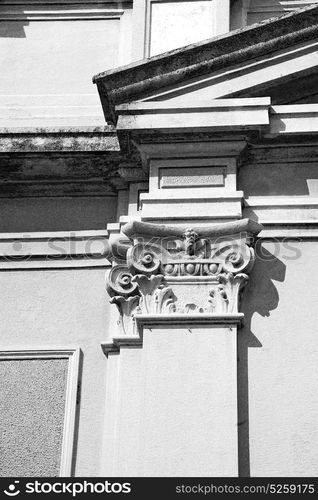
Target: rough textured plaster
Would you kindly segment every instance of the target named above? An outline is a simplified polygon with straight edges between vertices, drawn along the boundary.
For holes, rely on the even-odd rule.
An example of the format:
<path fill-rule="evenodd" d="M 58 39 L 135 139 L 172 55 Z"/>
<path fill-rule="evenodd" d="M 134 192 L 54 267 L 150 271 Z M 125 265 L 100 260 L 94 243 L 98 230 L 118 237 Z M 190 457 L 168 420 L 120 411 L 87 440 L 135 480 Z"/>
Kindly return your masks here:
<path fill-rule="evenodd" d="M 64 419 L 65 395 L 68 361 L 67 359 L 31 360 L 0 360 L 0 367 L 1 390 L 0 395 L 0 431 L 1 435 L 0 454 L 0 476 L 58 476 L 60 461 Z"/>

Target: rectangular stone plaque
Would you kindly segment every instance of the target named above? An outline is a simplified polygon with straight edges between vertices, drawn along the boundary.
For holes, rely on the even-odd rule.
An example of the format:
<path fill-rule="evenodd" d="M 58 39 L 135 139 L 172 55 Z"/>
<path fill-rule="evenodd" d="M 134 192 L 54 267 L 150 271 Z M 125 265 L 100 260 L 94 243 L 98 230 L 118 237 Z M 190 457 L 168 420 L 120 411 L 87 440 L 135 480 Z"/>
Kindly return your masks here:
<path fill-rule="evenodd" d="M 224 167 L 206 166 L 208 167 L 185 167 L 160 169 L 159 174 L 159 188 L 165 188 L 204 187 L 211 186 L 222 187 L 225 183 Z"/>

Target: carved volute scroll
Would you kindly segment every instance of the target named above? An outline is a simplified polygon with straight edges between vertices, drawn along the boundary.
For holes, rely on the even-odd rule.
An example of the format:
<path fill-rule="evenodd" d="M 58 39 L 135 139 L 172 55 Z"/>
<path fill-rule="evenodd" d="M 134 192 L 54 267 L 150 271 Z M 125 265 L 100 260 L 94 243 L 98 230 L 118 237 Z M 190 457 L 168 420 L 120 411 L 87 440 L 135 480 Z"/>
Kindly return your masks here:
<path fill-rule="evenodd" d="M 155 244 L 148 243 L 137 243 L 128 250 L 127 255 L 127 263 L 130 271 L 134 274 L 139 274 L 147 276 L 151 276 L 156 274 L 160 271 L 162 258 L 163 249 Z"/>
<path fill-rule="evenodd" d="M 134 319 L 141 315 L 171 315 L 171 321 L 174 315 L 191 315 L 195 314 L 224 316 L 238 313 L 241 292 L 248 282 L 248 275 L 254 264 L 254 251 L 252 247 L 254 238 L 261 229 L 260 225 L 247 219 L 239 221 L 211 226 L 211 228 L 177 228 L 138 222 L 130 223 L 123 227 L 123 233 L 131 240 L 131 247 L 126 252 L 126 264 L 117 263 L 115 254 L 114 265 L 109 275 L 107 287 L 112 303 L 116 304 L 120 313 L 119 323 L 124 335 L 135 335 Z M 116 253 L 120 253 L 116 243 Z"/>
<path fill-rule="evenodd" d="M 117 306 L 119 313 L 118 325 L 120 326 L 121 334 L 126 335 L 130 335 L 135 330 L 134 319 L 134 313 L 139 304 L 140 298 L 138 287 L 138 284 L 132 281 L 133 278 L 126 265 L 120 264 L 113 267 L 110 272 L 106 284 L 106 289 L 111 298 L 109 301 Z"/>

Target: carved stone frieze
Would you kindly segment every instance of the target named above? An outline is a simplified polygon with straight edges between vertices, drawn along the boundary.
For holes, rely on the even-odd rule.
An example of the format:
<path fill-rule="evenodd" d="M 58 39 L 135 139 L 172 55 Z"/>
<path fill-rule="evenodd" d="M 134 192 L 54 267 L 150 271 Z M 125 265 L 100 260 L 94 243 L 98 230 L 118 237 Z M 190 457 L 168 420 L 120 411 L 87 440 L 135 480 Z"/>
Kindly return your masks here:
<path fill-rule="evenodd" d="M 113 303 L 117 306 L 119 313 L 118 323 L 123 335 L 132 336 L 137 335 L 135 318 L 139 316 L 170 315 L 173 322 L 173 316 L 200 314 L 223 316 L 238 313 L 241 293 L 248 281 L 248 274 L 254 263 L 253 239 L 262 227 L 248 220 L 224 224 L 216 231 L 214 225 L 210 230 L 197 228 L 187 228 L 183 229 L 144 223 L 129 224 L 123 227 L 123 233 L 130 238 L 131 244 L 127 251 L 127 243 L 122 252 L 118 251 L 120 246 L 118 242 L 114 244 L 114 266 L 110 272 L 107 283 L 107 290 Z M 126 254 L 125 265 L 117 256 Z"/>

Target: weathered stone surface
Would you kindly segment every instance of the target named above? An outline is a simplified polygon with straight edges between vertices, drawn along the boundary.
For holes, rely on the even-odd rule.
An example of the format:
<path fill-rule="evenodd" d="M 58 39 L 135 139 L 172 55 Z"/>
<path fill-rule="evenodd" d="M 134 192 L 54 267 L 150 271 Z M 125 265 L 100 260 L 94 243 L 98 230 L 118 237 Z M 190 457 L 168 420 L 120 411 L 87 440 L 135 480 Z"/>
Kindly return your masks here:
<path fill-rule="evenodd" d="M 140 167 L 140 161 L 137 155 L 125 154 L 120 149 L 116 132 L 113 127 L 104 126 L 100 127 L 36 128 L 22 128 L 8 129 L 0 128 L 0 197 L 34 196 L 89 195 L 103 195 L 111 194 L 116 195 L 118 189 L 128 188 L 128 181 L 133 180 L 137 177 L 144 178 L 144 174 Z M 117 172 L 125 165 L 133 165 L 134 176 L 126 178 Z"/>

